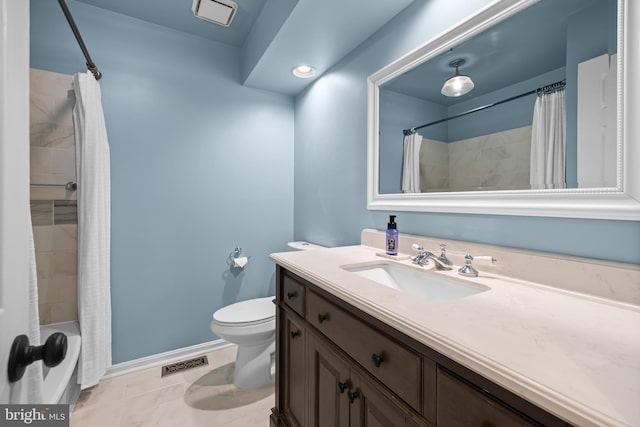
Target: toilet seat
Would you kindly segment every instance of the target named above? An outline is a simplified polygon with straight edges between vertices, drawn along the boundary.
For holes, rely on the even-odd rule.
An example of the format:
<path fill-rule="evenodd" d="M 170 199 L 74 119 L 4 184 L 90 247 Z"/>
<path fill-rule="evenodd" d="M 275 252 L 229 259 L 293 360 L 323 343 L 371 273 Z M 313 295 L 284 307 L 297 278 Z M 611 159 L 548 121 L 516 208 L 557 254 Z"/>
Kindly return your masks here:
<path fill-rule="evenodd" d="M 274 297 L 267 297 L 263 298 L 259 298 L 238 302 L 222 308 L 216 311 L 213 315 L 213 320 L 216 324 L 232 326 L 252 326 L 270 322 L 274 320 L 275 316 L 275 306 L 272 301 Z"/>
<path fill-rule="evenodd" d="M 249 389 L 262 387 L 269 384 L 273 384 L 275 380 L 275 357 L 276 309 L 273 303 L 274 296 L 260 298 L 238 302 L 217 310 L 212 316 L 211 329 L 219 338 L 237 346 L 233 383 L 240 389 Z"/>

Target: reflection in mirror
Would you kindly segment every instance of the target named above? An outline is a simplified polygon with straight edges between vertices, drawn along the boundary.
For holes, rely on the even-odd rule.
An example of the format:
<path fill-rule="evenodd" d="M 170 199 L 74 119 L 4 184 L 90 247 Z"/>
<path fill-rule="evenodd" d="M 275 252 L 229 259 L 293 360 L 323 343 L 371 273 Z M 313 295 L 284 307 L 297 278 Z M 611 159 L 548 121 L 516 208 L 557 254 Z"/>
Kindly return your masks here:
<path fill-rule="evenodd" d="M 542 0 L 419 65 L 379 87 L 379 194 L 563 188 L 593 188 L 616 187 L 618 173 L 616 99 L 617 2 L 613 0 Z M 454 75 L 467 76 L 473 82 L 471 90 L 460 95 L 453 89 L 442 88 L 445 82 Z"/>

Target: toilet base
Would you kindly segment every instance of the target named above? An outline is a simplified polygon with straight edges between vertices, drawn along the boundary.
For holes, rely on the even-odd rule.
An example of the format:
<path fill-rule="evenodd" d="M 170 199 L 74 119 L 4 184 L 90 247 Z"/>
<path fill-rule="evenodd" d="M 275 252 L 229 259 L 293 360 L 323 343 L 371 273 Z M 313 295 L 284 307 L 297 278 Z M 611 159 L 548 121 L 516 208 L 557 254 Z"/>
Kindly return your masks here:
<path fill-rule="evenodd" d="M 272 367 L 273 355 L 275 352 L 275 339 L 267 343 L 263 343 L 259 345 L 238 345 L 234 375 L 234 384 L 240 389 L 252 389 L 259 388 L 275 383 L 275 371 Z"/>

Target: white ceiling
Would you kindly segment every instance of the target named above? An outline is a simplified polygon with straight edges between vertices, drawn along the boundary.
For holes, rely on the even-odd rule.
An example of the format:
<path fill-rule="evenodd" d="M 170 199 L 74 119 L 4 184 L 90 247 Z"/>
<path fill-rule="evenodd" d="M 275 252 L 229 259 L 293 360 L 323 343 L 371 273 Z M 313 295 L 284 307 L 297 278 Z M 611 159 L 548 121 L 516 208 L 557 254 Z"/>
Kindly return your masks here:
<path fill-rule="evenodd" d="M 414 0 L 271 0 L 235 0 L 238 5 L 238 11 L 230 27 L 226 28 L 194 17 L 191 10 L 192 0 L 77 0 L 84 3 L 218 42 L 235 46 L 240 49 L 243 60 L 242 80 L 244 85 L 291 95 L 295 95 L 383 26 Z M 316 77 L 309 79 L 300 79 L 291 75 L 291 70 L 299 64 L 309 64 L 317 69 Z"/>

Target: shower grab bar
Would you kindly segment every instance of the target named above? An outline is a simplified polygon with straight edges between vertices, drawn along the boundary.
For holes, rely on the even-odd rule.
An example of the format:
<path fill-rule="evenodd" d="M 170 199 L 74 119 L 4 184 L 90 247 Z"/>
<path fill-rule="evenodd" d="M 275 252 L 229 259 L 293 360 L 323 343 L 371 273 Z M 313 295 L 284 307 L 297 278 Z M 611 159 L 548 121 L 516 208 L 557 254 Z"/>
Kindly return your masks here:
<path fill-rule="evenodd" d="M 67 6 L 64 0 L 58 0 L 60 6 L 67 20 L 83 54 L 85 58 L 88 70 L 92 72 L 96 80 L 100 80 L 102 74 L 95 64 L 92 60 L 84 42 L 72 16 L 70 11 Z"/>
<path fill-rule="evenodd" d="M 51 187 L 64 187 L 67 191 L 71 191 L 72 192 L 77 190 L 77 185 L 74 181 L 70 181 L 64 184 L 49 184 L 31 183 L 30 186 Z"/>

